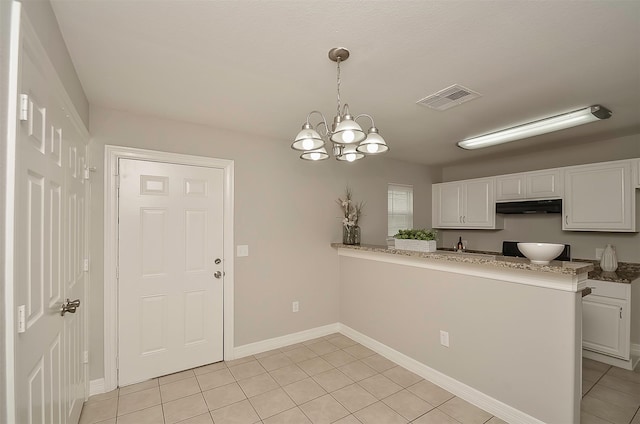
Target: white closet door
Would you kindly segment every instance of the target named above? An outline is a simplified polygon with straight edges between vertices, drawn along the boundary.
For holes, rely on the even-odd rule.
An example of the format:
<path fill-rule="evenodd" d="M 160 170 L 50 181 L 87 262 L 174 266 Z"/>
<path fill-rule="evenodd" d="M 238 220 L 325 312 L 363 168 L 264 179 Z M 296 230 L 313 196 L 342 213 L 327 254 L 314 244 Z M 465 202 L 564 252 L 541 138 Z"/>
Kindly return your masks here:
<path fill-rule="evenodd" d="M 85 373 L 83 360 L 85 307 L 84 302 L 85 281 L 84 260 L 86 253 L 86 184 L 84 178 L 86 139 L 74 125 L 52 83 L 56 77 L 30 27 L 23 21 L 23 34 L 20 40 L 19 90 L 26 111 L 17 128 L 15 226 L 15 303 L 18 308 L 17 317 L 24 307 L 24 327 L 16 336 L 16 418 L 18 423 L 77 423 L 85 396 Z M 81 306 L 73 313 L 60 314 L 61 305 L 67 298 L 80 300 Z"/>

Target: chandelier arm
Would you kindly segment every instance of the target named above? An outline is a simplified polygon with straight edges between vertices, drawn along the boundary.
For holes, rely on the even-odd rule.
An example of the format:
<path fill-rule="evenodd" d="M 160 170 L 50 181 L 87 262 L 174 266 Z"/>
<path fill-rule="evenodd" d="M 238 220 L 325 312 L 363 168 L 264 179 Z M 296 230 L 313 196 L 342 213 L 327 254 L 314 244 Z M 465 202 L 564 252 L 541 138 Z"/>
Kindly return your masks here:
<path fill-rule="evenodd" d="M 375 127 L 375 124 L 373 119 L 370 115 L 366 114 L 359 114 L 352 120 L 357 121 L 357 119 L 364 116 L 369 118 L 371 122 L 371 127 Z"/>
<path fill-rule="evenodd" d="M 331 132 L 327 123 L 326 120 L 322 119 L 324 120 L 320 122 L 315 126 L 316 131 L 322 136 L 322 135 L 328 138 L 330 136 Z M 324 133 L 319 132 L 320 126 L 324 126 Z"/>
<path fill-rule="evenodd" d="M 317 129 L 320 125 L 324 125 L 325 131 L 325 136 L 328 137 L 330 133 L 329 127 L 326 119 L 322 112 L 315 110 L 309 113 L 306 120 L 307 124 L 311 125 L 311 124 L 310 120 L 313 113 L 318 114 L 320 115 L 322 119 L 319 123 L 314 126 L 314 129 L 318 130 Z"/>
<path fill-rule="evenodd" d="M 326 122 L 327 122 L 325 117 L 322 113 L 322 112 L 315 110 L 314 110 L 310 112 L 309 113 L 306 120 L 307 124 L 310 124 L 310 120 L 312 115 L 315 113 L 320 115 L 322 119 L 322 121 L 325 125 L 326 127 Z"/>

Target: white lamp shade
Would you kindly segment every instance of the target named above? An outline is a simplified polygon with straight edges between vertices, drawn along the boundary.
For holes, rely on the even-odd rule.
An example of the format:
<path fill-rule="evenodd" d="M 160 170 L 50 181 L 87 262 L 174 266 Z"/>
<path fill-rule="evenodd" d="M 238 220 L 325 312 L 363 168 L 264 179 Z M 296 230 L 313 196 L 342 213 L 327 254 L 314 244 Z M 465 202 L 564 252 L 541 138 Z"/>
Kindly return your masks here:
<path fill-rule="evenodd" d="M 358 143 L 365 139 L 366 135 L 360 126 L 347 114 L 344 119 L 336 126 L 330 138 L 333 142 L 341 144 L 347 144 Z"/>
<path fill-rule="evenodd" d="M 329 155 L 324 147 L 320 147 L 322 148 L 310 151 L 305 151 L 300 157 L 301 159 L 313 161 L 318 161 L 326 159 L 330 156 Z"/>
<path fill-rule="evenodd" d="M 353 144 L 349 144 L 351 145 L 346 145 L 342 147 L 340 154 L 336 155 L 336 159 L 340 161 L 344 161 L 351 162 L 361 159 L 365 157 L 365 155 L 361 153 L 356 150 L 356 146 Z"/>
<path fill-rule="evenodd" d="M 309 151 L 316 150 L 324 146 L 324 142 L 318 132 L 312 128 L 308 128 L 305 126 L 298 134 L 295 139 L 295 140 L 291 146 L 293 149 L 303 151 Z"/>
<path fill-rule="evenodd" d="M 356 150 L 361 153 L 368 154 L 379 154 L 385 152 L 389 150 L 387 145 L 383 137 L 379 134 L 375 128 L 371 128 L 365 140 L 362 141 L 358 146 Z"/>

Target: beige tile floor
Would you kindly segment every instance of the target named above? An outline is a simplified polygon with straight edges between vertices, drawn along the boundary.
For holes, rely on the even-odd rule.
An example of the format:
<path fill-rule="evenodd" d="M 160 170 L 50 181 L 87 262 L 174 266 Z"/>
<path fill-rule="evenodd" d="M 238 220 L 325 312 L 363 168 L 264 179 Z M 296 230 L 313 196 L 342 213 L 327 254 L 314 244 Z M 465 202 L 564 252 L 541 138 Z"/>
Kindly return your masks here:
<path fill-rule="evenodd" d="M 83 407 L 80 424 L 245 424 L 310 424 L 330 423 L 343 424 L 387 424 L 402 423 L 431 424 L 499 424 L 503 421 L 410 372 L 343 335 L 333 334 L 328 336 L 229 362 L 221 362 L 155 379 L 91 397 Z M 618 424 L 640 424 L 640 417 L 634 417 L 640 404 L 640 375 L 585 360 L 583 392 L 583 423 Z"/>
<path fill-rule="evenodd" d="M 583 375 L 582 388 L 583 396 L 581 408 L 581 424 L 640 424 L 640 372 L 626 370 L 584 358 L 583 363 Z"/>

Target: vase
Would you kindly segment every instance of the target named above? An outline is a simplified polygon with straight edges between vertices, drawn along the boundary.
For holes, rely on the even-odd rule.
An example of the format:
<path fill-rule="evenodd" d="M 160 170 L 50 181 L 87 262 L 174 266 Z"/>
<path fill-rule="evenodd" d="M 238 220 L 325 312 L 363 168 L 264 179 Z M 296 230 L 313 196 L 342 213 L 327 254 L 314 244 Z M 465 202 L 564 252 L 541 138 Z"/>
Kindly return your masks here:
<path fill-rule="evenodd" d="M 600 265 L 602 270 L 606 272 L 612 272 L 616 270 L 618 266 L 618 264 L 615 249 L 611 244 L 607 244 L 607 245 L 602 254 Z"/>
<path fill-rule="evenodd" d="M 360 245 L 360 227 L 356 225 L 357 226 L 343 226 L 343 245 Z"/>

